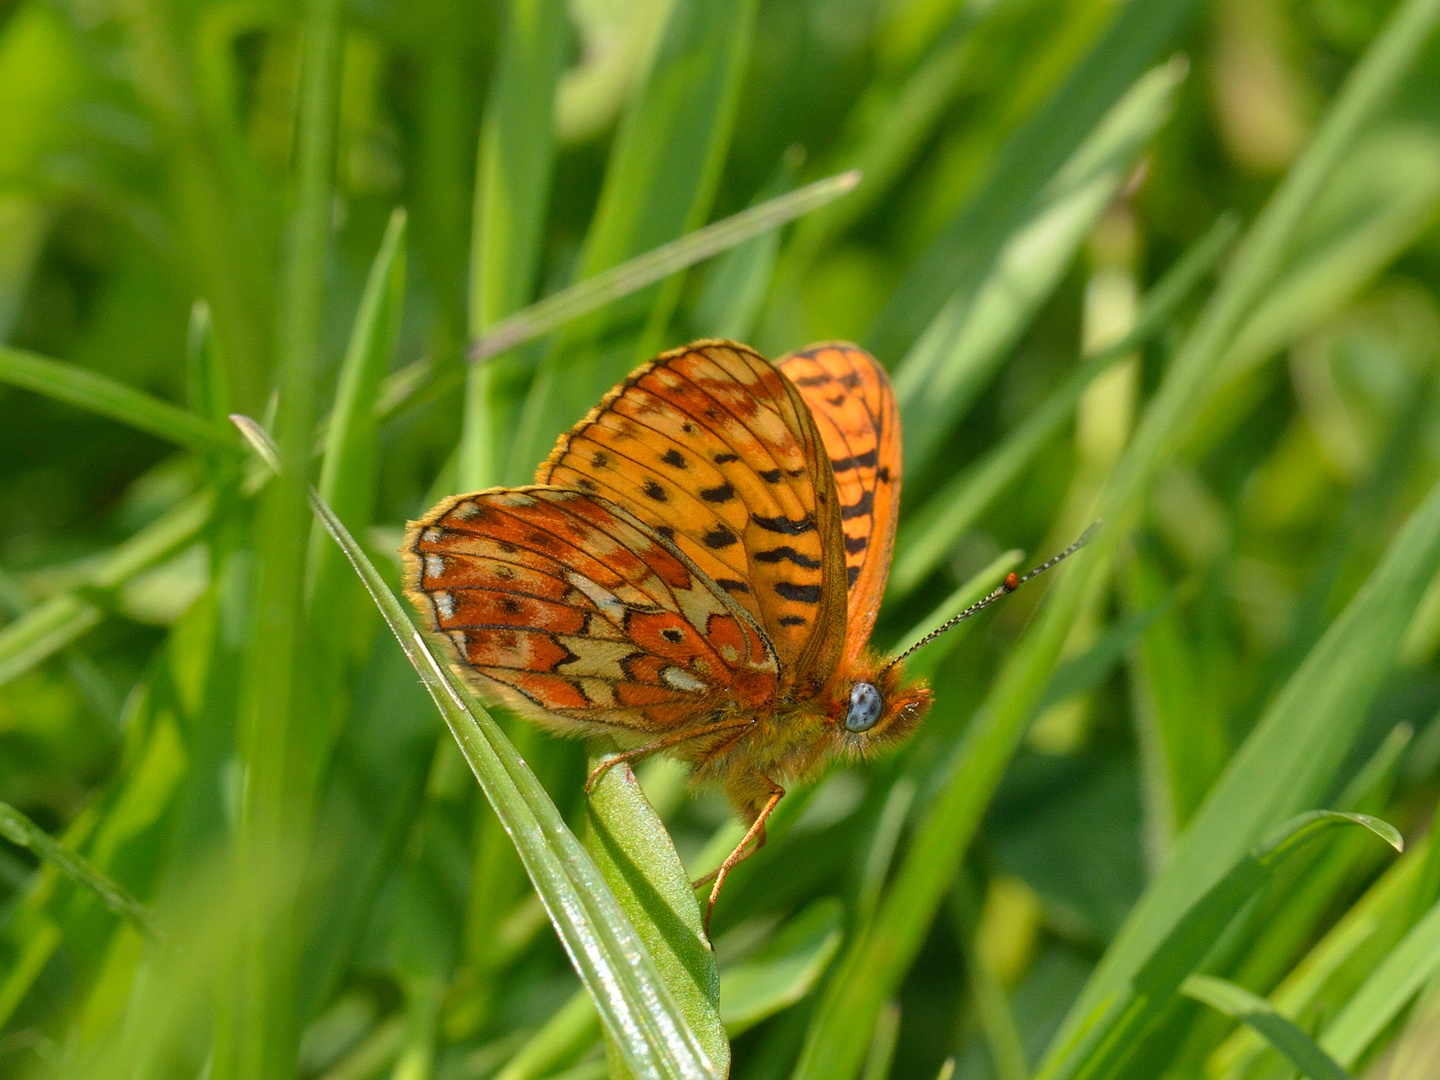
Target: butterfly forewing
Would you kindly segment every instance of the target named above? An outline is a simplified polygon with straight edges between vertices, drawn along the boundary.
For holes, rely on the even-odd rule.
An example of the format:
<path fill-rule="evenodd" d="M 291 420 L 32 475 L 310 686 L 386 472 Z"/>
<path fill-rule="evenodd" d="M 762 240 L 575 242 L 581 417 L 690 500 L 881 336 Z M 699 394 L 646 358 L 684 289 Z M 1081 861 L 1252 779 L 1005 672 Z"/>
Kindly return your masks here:
<path fill-rule="evenodd" d="M 636 371 L 560 441 L 537 475 L 539 482 L 578 488 L 624 506 L 674 545 L 762 626 L 774 646 L 784 683 L 827 679 L 840 659 L 845 633 L 846 577 L 834 477 L 828 466 L 820 435 L 799 391 L 777 369 L 751 350 L 726 342 L 701 342 L 664 355 Z"/>
<path fill-rule="evenodd" d="M 884 594 L 898 514 L 901 476 L 901 443 L 899 411 L 885 370 L 871 355 L 847 343 L 826 343 L 787 355 L 777 365 L 799 390 L 811 410 L 832 466 L 837 490 L 848 581 L 847 656 L 853 659 L 866 645 Z"/>
<path fill-rule="evenodd" d="M 448 500 L 410 528 L 405 545 L 407 589 L 429 625 L 450 643 L 458 668 L 511 702 L 558 727 L 595 732 L 663 732 L 691 722 L 722 694 L 759 708 L 773 698 L 779 677 L 778 661 L 748 612 L 736 604 L 674 546 L 621 507 L 580 491 L 537 486 L 494 490 Z"/>

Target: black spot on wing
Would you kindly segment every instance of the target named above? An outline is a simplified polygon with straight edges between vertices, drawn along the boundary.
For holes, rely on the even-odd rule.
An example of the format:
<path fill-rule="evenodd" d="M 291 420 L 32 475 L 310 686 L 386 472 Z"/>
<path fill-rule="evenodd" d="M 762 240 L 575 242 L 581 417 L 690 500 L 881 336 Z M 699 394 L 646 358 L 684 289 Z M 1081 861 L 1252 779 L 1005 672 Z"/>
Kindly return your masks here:
<path fill-rule="evenodd" d="M 841 507 L 841 520 L 850 520 L 867 515 L 873 512 L 874 494 L 873 490 L 866 490 L 854 504 Z"/>
<path fill-rule="evenodd" d="M 717 464 L 724 464 L 733 462 L 739 460 L 739 455 L 731 452 L 723 452 L 713 456 L 713 461 Z"/>
<path fill-rule="evenodd" d="M 655 531 L 666 539 L 673 542 L 675 537 L 675 531 L 673 527 L 661 525 L 655 527 Z"/>
<path fill-rule="evenodd" d="M 759 562 L 773 564 L 785 560 L 807 569 L 817 569 L 822 565 L 820 561 L 807 556 L 787 544 L 773 549 L 756 552 L 753 557 Z"/>
<path fill-rule="evenodd" d="M 737 579 L 723 578 L 715 579 L 715 584 L 731 593 L 742 594 L 748 594 L 750 590 L 749 586 L 743 581 Z"/>
<path fill-rule="evenodd" d="M 869 536 L 850 537 L 848 534 L 844 536 L 844 544 L 847 553 L 851 555 L 861 553 L 867 549 L 869 541 Z"/>
<path fill-rule="evenodd" d="M 847 572 L 848 586 L 853 587 L 860 576 L 861 570 L 861 566 L 847 566 Z"/>
<path fill-rule="evenodd" d="M 776 468 L 775 469 L 759 471 L 757 473 L 762 479 L 769 483 L 777 483 L 782 479 L 782 469 Z"/>
<path fill-rule="evenodd" d="M 790 519 L 784 516 L 766 517 L 752 513 L 751 518 L 752 522 L 761 528 L 778 534 L 795 536 L 818 530 L 814 516 L 808 514 L 799 519 Z"/>
<path fill-rule="evenodd" d="M 700 490 L 702 500 L 713 503 L 722 503 L 730 500 L 735 494 L 734 488 L 728 482 L 717 487 Z"/>
<path fill-rule="evenodd" d="M 817 584 L 803 585 L 787 581 L 777 581 L 774 586 L 775 592 L 786 600 L 811 604 L 818 604 L 821 597 L 821 586 Z"/>
<path fill-rule="evenodd" d="M 704 534 L 701 538 L 707 547 L 717 550 L 728 547 L 738 542 L 736 535 L 730 530 L 722 525 Z"/>
<path fill-rule="evenodd" d="M 833 381 L 832 376 L 827 372 L 823 372 L 819 374 L 801 377 L 793 380 L 795 384 L 800 387 L 810 388 L 827 384 Z"/>
<path fill-rule="evenodd" d="M 609 467 L 611 463 L 611 459 L 609 455 L 602 451 L 595 451 L 591 457 L 591 465 L 598 468 L 604 468 Z"/>
<path fill-rule="evenodd" d="M 807 624 L 807 620 L 804 617 L 792 615 L 781 616 L 778 622 L 780 626 L 802 626 Z"/>
<path fill-rule="evenodd" d="M 832 460 L 832 468 L 835 473 L 839 473 L 856 469 L 874 467 L 878 462 L 879 450 L 877 446 L 862 454 Z"/>
<path fill-rule="evenodd" d="M 661 636 L 672 643 L 678 643 L 684 640 L 684 631 L 678 628 L 671 627 L 661 630 Z"/>
<path fill-rule="evenodd" d="M 642 493 L 652 500 L 659 502 L 668 502 L 667 492 L 653 479 L 647 479 L 642 488 Z"/>
<path fill-rule="evenodd" d="M 661 461 L 670 466 L 682 469 L 687 468 L 688 464 L 685 458 L 676 450 L 672 448 L 665 452 L 661 457 Z"/>

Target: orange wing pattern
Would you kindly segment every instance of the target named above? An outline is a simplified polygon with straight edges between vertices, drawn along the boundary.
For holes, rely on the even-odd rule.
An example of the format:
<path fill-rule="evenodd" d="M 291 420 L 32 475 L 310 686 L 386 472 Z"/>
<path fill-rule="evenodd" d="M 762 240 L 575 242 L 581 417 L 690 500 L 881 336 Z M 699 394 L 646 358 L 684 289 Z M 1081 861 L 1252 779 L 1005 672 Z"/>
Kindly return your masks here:
<path fill-rule="evenodd" d="M 866 645 L 884 594 L 898 514 L 901 479 L 901 432 L 898 408 L 886 371 L 871 355 L 849 343 L 824 343 L 787 355 L 777 365 L 800 390 L 814 417 L 832 466 L 839 499 L 849 586 L 846 657 L 853 660 Z"/>
<path fill-rule="evenodd" d="M 457 670 L 553 727 L 588 734 L 656 733 L 679 728 L 714 706 L 719 695 L 759 708 L 774 699 L 780 674 L 775 655 L 748 613 L 705 577 L 678 549 L 622 508 L 579 491 L 550 487 L 493 490 L 449 499 L 408 529 L 404 548 L 406 589 L 428 626 L 451 645 Z"/>
<path fill-rule="evenodd" d="M 845 637 L 845 567 L 834 475 L 827 465 L 821 437 L 799 391 L 765 359 L 746 347 L 728 342 L 698 342 L 643 365 L 599 403 L 589 416 L 563 437 L 537 475 L 537 482 L 582 489 L 624 506 L 674 545 L 757 620 L 773 644 L 784 684 L 827 680 L 840 659 Z"/>

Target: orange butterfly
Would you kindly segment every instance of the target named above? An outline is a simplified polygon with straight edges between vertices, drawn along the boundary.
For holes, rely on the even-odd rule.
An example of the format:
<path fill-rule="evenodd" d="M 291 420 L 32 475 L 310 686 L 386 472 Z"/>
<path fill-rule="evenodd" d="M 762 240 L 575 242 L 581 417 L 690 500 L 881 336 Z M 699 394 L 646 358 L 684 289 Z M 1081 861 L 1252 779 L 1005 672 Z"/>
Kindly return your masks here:
<path fill-rule="evenodd" d="M 612 736 L 629 749 L 601 767 L 664 749 L 692 764 L 696 781 L 719 781 L 750 829 L 716 874 L 705 922 L 730 868 L 764 841 L 765 822 L 791 782 L 804 779 L 830 759 L 866 757 L 907 737 L 930 707 L 931 691 L 867 648 L 887 579 L 902 478 L 900 420 L 888 377 L 876 359 L 849 343 L 821 343 L 772 364 L 743 344 L 702 341 L 667 353 L 637 369 L 558 443 L 531 486 L 448 498 L 408 529 L 404 548 L 406 591 L 427 625 L 449 644 L 453 666 L 467 679 L 547 727 L 566 734 Z"/>

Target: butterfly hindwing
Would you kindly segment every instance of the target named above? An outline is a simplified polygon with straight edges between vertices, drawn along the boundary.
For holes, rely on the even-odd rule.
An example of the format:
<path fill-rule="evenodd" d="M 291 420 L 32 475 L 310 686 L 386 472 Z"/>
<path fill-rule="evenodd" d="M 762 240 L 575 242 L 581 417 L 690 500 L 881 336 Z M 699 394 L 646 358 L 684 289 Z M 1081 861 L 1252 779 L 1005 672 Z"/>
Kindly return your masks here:
<path fill-rule="evenodd" d="M 754 621 L 675 547 L 622 508 L 580 491 L 539 486 L 494 490 L 449 499 L 410 527 L 404 548 L 407 591 L 428 626 L 450 644 L 457 670 L 554 727 L 592 733 L 659 733 L 686 725 L 725 695 L 759 707 L 773 698 L 779 675 L 776 657 Z"/>
<path fill-rule="evenodd" d="M 812 412 L 832 466 L 837 489 L 848 580 L 847 656 L 853 659 L 866 645 L 884 594 L 898 515 L 901 477 L 901 433 L 898 407 L 886 372 L 876 359 L 854 345 L 839 342 L 815 345 L 783 357 L 778 366 L 798 388 Z"/>
<path fill-rule="evenodd" d="M 537 475 L 538 482 L 578 488 L 625 507 L 679 549 L 755 618 L 773 643 L 784 683 L 827 679 L 839 661 L 845 636 L 846 578 L 834 475 L 829 468 L 820 434 L 799 391 L 773 365 L 748 348 L 728 342 L 700 342 L 665 354 L 634 372 L 560 441 Z"/>

